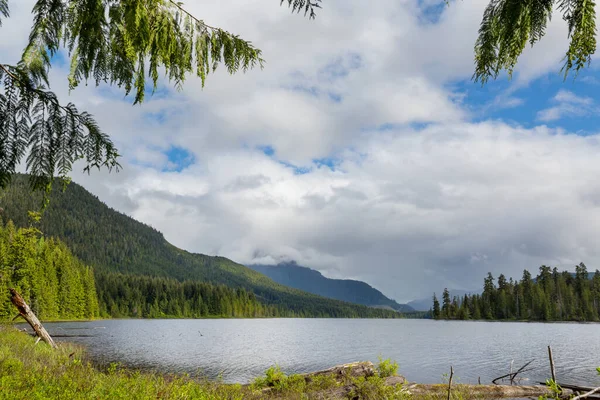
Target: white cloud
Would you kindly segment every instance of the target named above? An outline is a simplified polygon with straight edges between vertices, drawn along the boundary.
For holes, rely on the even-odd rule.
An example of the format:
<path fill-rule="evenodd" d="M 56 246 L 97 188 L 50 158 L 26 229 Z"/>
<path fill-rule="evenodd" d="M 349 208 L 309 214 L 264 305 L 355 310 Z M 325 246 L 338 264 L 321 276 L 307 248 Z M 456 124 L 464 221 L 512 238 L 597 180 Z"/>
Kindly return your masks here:
<path fill-rule="evenodd" d="M 571 92 L 566 90 L 560 90 L 551 101 L 558 104 L 538 112 L 537 119 L 544 122 L 555 121 L 567 117 L 584 117 L 598 112 L 598 108 L 594 104 L 594 98 L 578 96 Z"/>

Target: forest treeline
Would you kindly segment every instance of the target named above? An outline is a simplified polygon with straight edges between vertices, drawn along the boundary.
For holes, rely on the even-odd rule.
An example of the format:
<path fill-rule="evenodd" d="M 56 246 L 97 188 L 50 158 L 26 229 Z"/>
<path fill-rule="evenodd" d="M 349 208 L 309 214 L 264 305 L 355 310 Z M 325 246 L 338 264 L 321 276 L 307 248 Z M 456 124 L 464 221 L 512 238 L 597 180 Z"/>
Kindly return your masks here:
<path fill-rule="evenodd" d="M 534 277 L 525 269 L 520 280 L 507 279 L 503 274 L 499 275 L 497 281 L 490 272 L 484 280 L 483 293 L 451 298 L 447 288 L 443 292 L 441 302 L 434 293 L 433 300 L 432 314 L 435 319 L 515 320 L 556 321 L 600 321 L 600 271 L 589 273 L 585 264 L 581 263 L 575 267 L 575 272 L 563 271 L 543 265 L 539 269 L 538 275 Z"/>
<path fill-rule="evenodd" d="M 59 240 L 45 238 L 34 228 L 16 228 L 11 220 L 4 224 L 0 222 L 0 319 L 12 318 L 18 313 L 10 301 L 9 288 L 15 288 L 26 300 L 34 312 L 42 319 L 81 319 L 98 317 L 99 311 L 93 271 L 72 255 L 66 245 Z"/>
<path fill-rule="evenodd" d="M 256 298 L 254 294 L 241 288 L 234 289 L 221 285 L 213 285 L 206 283 L 194 281 L 180 282 L 170 278 L 128 275 L 117 273 L 96 273 L 96 283 L 100 306 L 100 316 L 107 317 L 160 318 L 165 317 L 186 318 L 221 317 L 268 317 L 279 316 L 281 313 L 278 307 L 261 304 Z"/>
<path fill-rule="evenodd" d="M 299 310 L 294 310 L 290 307 L 261 303 L 254 293 L 241 288 L 234 289 L 223 285 L 216 285 L 195 281 L 180 282 L 171 278 L 142 276 L 100 272 L 96 274 L 96 284 L 99 300 L 101 317 L 162 318 L 166 317 L 181 318 L 231 317 L 255 318 L 260 317 L 331 317 L 342 316 L 351 317 L 370 316 L 353 313 L 351 308 L 342 312 L 335 307 L 329 309 L 316 307 L 307 311 L 307 305 L 298 305 Z M 370 314 L 385 317 L 389 312 L 377 313 L 376 309 L 368 309 Z"/>

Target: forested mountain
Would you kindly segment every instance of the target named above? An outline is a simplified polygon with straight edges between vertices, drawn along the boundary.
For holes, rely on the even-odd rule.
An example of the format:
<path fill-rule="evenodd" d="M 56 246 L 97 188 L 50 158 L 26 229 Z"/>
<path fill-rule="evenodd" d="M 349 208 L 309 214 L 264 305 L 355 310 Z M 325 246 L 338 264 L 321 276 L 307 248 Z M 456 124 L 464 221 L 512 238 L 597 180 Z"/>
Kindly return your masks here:
<path fill-rule="evenodd" d="M 10 300 L 9 288 L 15 288 L 24 298 L 36 314 L 43 319 L 77 319 L 97 317 L 99 310 L 96 293 L 93 271 L 76 259 L 62 242 L 52 239 L 42 238 L 36 229 L 16 229 L 13 223 L 9 221 L 6 225 L 0 222 L 0 319 L 12 318 L 18 313 Z"/>
<path fill-rule="evenodd" d="M 557 268 L 551 268 L 544 265 L 540 267 L 538 275 L 534 278 L 529 271 L 525 270 L 520 280 L 507 279 L 503 274 L 498 276 L 497 283 L 490 272 L 484 281 L 482 295 L 466 295 L 461 298 L 457 297 L 452 298 L 446 289 L 439 300 L 434 294 L 433 305 L 433 316 L 437 319 L 472 319 L 562 321 L 600 321 L 600 271 L 596 270 L 593 274 L 588 273 L 586 265 L 581 263 L 575 267 L 575 273 L 567 271 L 559 272 Z"/>
<path fill-rule="evenodd" d="M 280 263 L 276 265 L 249 265 L 249 267 L 267 276 L 276 282 L 281 284 L 287 286 L 322 296 L 347 302 L 369 306 L 386 306 L 401 312 L 412 312 L 414 309 L 404 304 L 399 304 L 395 301 L 386 297 L 383 293 L 364 282 L 353 280 L 332 279 L 324 277 L 321 273 L 312 269 L 301 266 L 292 261 L 287 263 Z"/>
<path fill-rule="evenodd" d="M 39 224 L 39 229 L 47 236 L 58 237 L 65 241 L 74 254 L 86 263 L 91 265 L 97 273 L 113 272 L 134 275 L 171 278 L 181 282 L 188 280 L 225 285 L 233 289 L 241 288 L 253 293 L 263 305 L 275 305 L 299 315 L 315 316 L 376 317 L 398 317 L 397 312 L 375 309 L 324 298 L 281 285 L 259 273 L 225 258 L 189 253 L 168 243 L 160 232 L 108 207 L 96 197 L 75 183 L 70 183 L 63 192 L 60 184 L 54 185 L 49 204 Z M 17 226 L 28 226 L 27 211 L 38 209 L 41 203 L 41 194 L 32 195 L 26 175 L 18 175 L 0 196 L 0 206 L 3 210 L 3 217 L 12 219 Z"/>

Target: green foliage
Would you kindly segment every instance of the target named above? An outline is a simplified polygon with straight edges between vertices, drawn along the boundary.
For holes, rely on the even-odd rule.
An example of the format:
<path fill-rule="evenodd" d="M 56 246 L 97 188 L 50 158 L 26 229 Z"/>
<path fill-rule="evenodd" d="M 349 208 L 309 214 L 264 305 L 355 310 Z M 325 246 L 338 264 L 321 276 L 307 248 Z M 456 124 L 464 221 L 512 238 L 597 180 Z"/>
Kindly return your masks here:
<path fill-rule="evenodd" d="M 0 224 L 0 319 L 13 318 L 16 312 L 10 300 L 8 288 L 15 288 L 23 297 L 40 319 L 88 319 L 97 317 L 99 311 L 93 274 L 92 270 L 74 257 L 63 243 L 57 240 L 40 237 L 37 230 L 32 228 L 16 229 L 10 220 L 5 226 Z"/>
<path fill-rule="evenodd" d="M 75 161 L 79 159 L 85 160 L 87 164 L 86 169 L 106 167 L 110 170 L 114 168 L 119 168 L 117 151 L 107 135 L 102 132 L 91 116 L 85 112 L 79 112 L 71 102 L 65 106 L 60 105 L 54 94 L 41 89 L 29 75 L 17 67 L 7 67 L 0 65 L 0 80 L 3 84 L 0 93 L 0 187 L 5 187 L 23 158 L 27 155 L 26 166 L 31 175 L 31 184 L 34 189 L 48 189 L 55 175 L 66 177 Z"/>
<path fill-rule="evenodd" d="M 385 384 L 385 378 L 376 375 L 365 377 L 361 376 L 352 380 L 353 387 L 347 397 L 349 399 L 374 400 L 388 399 L 391 400 L 410 399 L 412 397 L 407 392 L 403 390 L 402 385 L 392 386 Z"/>
<path fill-rule="evenodd" d="M 433 296 L 433 300 L 432 317 L 435 319 L 439 319 L 441 315 L 440 306 L 440 304 L 435 294 L 435 292 Z"/>
<path fill-rule="evenodd" d="M 242 289 L 252 294 L 263 307 L 257 316 L 270 315 L 296 317 L 358 317 L 399 318 L 401 314 L 388 310 L 371 308 L 317 296 L 278 284 L 261 274 L 225 258 L 190 253 L 177 248 L 166 241 L 160 232 L 110 208 L 77 184 L 71 183 L 64 191 L 54 188 L 49 194 L 50 202 L 38 226 L 44 234 L 62 239 L 77 257 L 93 267 L 98 275 L 99 282 L 103 273 L 117 273 L 174 279 L 180 282 L 189 281 L 203 282 L 218 286 L 225 285 L 233 289 Z M 26 176 L 16 174 L 12 184 L 3 192 L 2 203 L 5 217 L 13 219 L 17 226 L 26 227 L 30 225 L 26 217 L 28 209 L 34 208 L 38 201 L 38 194 L 32 195 L 28 189 Z M 125 316 L 133 316 L 131 298 L 124 296 L 122 305 L 117 303 L 118 312 Z M 100 283 L 99 295 L 105 311 L 110 315 L 116 315 L 111 312 L 104 290 L 106 286 Z M 154 303 L 149 300 L 136 306 L 138 310 L 146 309 Z M 181 287 L 169 284 L 174 291 L 173 298 L 178 298 Z M 234 315 L 234 311 L 228 311 L 229 306 L 224 306 L 223 315 Z M 218 310 L 206 315 L 220 315 Z"/>
<path fill-rule="evenodd" d="M 223 29 L 211 26 L 186 11 L 180 2 L 173 0 L 37 0 L 33 8 L 33 22 L 27 44 L 17 65 L 0 64 L 0 177 L 0 187 L 5 187 L 23 158 L 27 153 L 27 170 L 32 176 L 32 188 L 49 190 L 56 174 L 65 179 L 75 160 L 86 159 L 88 172 L 92 167 L 119 168 L 117 160 L 119 155 L 110 138 L 104 134 L 90 114 L 78 111 L 74 104 L 61 105 L 55 94 L 47 89 L 52 56 L 64 48 L 70 59 L 69 88 L 74 89 L 83 81 L 92 81 L 97 85 L 104 81 L 134 95 L 133 104 L 143 103 L 150 79 L 153 90 L 157 89 L 160 72 L 180 90 L 186 78 L 192 73 L 199 77 L 204 88 L 207 75 L 222 65 L 232 74 L 265 65 L 261 51 L 251 43 Z M 288 0 L 289 7 L 296 12 L 303 10 L 313 18 L 321 0 Z M 9 0 L 0 0 L 0 17 L 9 18 Z"/>
<path fill-rule="evenodd" d="M 9 17 L 9 15 L 8 0 L 0 0 L 0 16 L 7 17 L 5 18 Z M 0 28 L 2 24 L 2 19 L 0 17 Z"/>
<path fill-rule="evenodd" d="M 533 279 L 531 273 L 525 270 L 520 281 L 507 280 L 502 273 L 498 278 L 498 285 L 494 284 L 494 277 L 490 274 L 484 279 L 484 289 L 481 295 L 467 295 L 460 299 L 455 297 L 448 308 L 448 314 L 442 312 L 440 318 L 453 319 L 525 320 L 548 321 L 600 321 L 600 271 L 596 270 L 594 274 L 589 274 L 584 263 L 575 266 L 575 274 L 566 271 L 560 272 L 556 268 L 552 269 L 544 265 L 539 268 L 539 274 Z"/>
<path fill-rule="evenodd" d="M 532 46 L 544 36 L 547 25 L 551 18 L 553 7 L 557 6 L 562 13 L 564 19 L 568 24 L 568 34 L 570 38 L 570 44 L 565 56 L 563 71 L 566 77 L 571 70 L 577 72 L 591 61 L 591 55 L 595 53 L 596 47 L 595 2 L 591 0 L 541 0 L 533 1 L 511 0 L 490 0 L 482 19 L 479 30 L 479 35 L 475 45 L 475 72 L 472 78 L 485 84 L 489 78 L 495 79 L 502 70 L 506 70 L 510 78 L 519 57 L 528 42 Z"/>
<path fill-rule="evenodd" d="M 99 299 L 100 315 L 121 318 L 125 317 L 144 318 L 163 318 L 167 317 L 184 318 L 227 317 L 243 318 L 287 316 L 286 310 L 275 306 L 264 305 L 257 300 L 254 294 L 248 292 L 242 288 L 234 289 L 221 285 L 215 285 L 194 281 L 188 281 L 180 282 L 176 280 L 162 277 L 139 276 L 100 272 L 96 274 L 96 286 Z"/>
<path fill-rule="evenodd" d="M 551 390 L 553 394 L 552 399 L 559 399 L 561 398 L 562 388 L 555 381 L 551 379 L 547 379 L 546 382 L 546 386 Z M 545 397 L 541 396 L 540 399 L 546 399 L 549 397 Z"/>
<path fill-rule="evenodd" d="M 305 17 L 308 14 L 311 19 L 314 19 L 316 16 L 315 8 L 321 8 L 320 3 L 323 0 L 314 0 L 316 1 L 308 0 L 281 0 L 281 4 L 287 1 L 288 5 L 292 10 L 294 12 L 301 12 L 303 9 Z"/>
<path fill-rule="evenodd" d="M 266 370 L 264 377 L 259 377 L 254 380 L 253 385 L 256 389 L 268 388 L 272 388 L 278 391 L 282 391 L 287 388 L 288 384 L 287 385 L 288 378 L 278 365 L 275 365 Z"/>
<path fill-rule="evenodd" d="M 393 361 L 390 359 L 383 359 L 380 355 L 378 358 L 379 362 L 377 366 L 378 375 L 383 378 L 397 375 L 398 370 L 399 366 L 398 366 L 397 362 Z"/>

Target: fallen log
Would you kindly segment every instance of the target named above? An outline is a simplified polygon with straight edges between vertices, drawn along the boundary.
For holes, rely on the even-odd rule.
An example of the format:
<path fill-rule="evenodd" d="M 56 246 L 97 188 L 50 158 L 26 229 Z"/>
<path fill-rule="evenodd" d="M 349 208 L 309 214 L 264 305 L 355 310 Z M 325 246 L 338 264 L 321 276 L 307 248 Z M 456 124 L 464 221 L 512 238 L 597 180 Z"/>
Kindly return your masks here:
<path fill-rule="evenodd" d="M 35 332 L 39 338 L 48 344 L 53 348 L 57 348 L 57 346 L 51 337 L 41 323 L 37 317 L 30 308 L 19 293 L 13 288 L 10 289 L 11 295 L 11 301 L 15 306 L 18 310 L 20 315 L 26 320 Z"/>
<path fill-rule="evenodd" d="M 359 376 L 369 377 L 375 375 L 375 368 L 373 362 L 355 362 L 351 363 L 334 366 L 328 369 L 307 373 L 301 374 L 308 382 L 314 377 L 322 375 L 332 375 L 339 379 L 346 377 L 361 377 Z"/>
<path fill-rule="evenodd" d="M 569 389 L 575 394 L 585 394 L 585 397 L 581 397 L 579 398 L 596 399 L 600 399 L 600 394 L 598 393 L 599 389 L 591 387 L 575 385 L 565 384 L 560 384 L 559 382 L 559 386 L 564 389 Z"/>
<path fill-rule="evenodd" d="M 459 393 L 465 398 L 482 398 L 489 399 L 512 398 L 528 398 L 530 397 L 537 398 L 541 396 L 551 397 L 555 395 L 547 386 L 527 386 L 505 385 L 480 385 L 458 384 L 453 386 L 453 392 Z M 435 395 L 437 399 L 446 395 L 448 388 L 446 384 L 419 384 L 414 383 L 403 386 L 407 391 L 414 396 L 428 396 Z M 573 392 L 565 388 L 563 394 L 568 396 Z"/>

